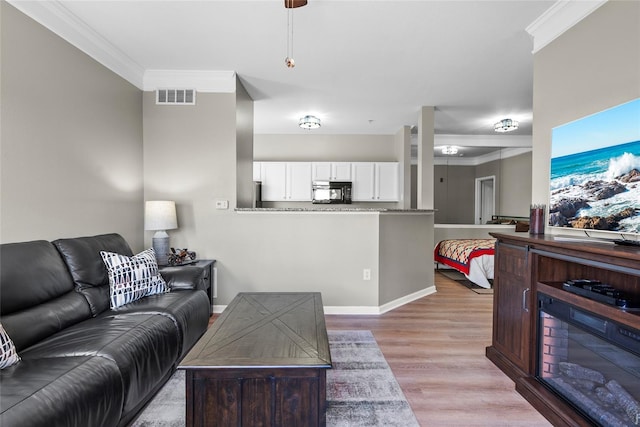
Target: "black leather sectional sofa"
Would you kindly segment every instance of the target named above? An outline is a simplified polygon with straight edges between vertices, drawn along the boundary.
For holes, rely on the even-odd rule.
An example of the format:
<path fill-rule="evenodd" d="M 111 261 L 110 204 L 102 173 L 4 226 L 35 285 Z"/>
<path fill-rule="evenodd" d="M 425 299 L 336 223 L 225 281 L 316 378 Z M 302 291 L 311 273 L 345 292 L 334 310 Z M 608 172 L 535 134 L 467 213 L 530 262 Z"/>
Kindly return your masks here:
<path fill-rule="evenodd" d="M 101 250 L 118 253 L 129 256 L 133 255 L 128 243 L 117 233 L 90 237 L 5 244 L 0 245 L 0 322 L 14 343 L 21 361 L 0 371 L 0 425 L 4 427 L 47 426 L 84 427 L 123 426 L 128 424 L 172 374 L 180 360 L 206 330 L 210 313 L 210 303 L 199 276 L 168 278 L 167 283 L 176 285 L 180 290 L 148 296 L 112 310 L 109 305 L 109 285 L 107 271 L 100 255 Z"/>

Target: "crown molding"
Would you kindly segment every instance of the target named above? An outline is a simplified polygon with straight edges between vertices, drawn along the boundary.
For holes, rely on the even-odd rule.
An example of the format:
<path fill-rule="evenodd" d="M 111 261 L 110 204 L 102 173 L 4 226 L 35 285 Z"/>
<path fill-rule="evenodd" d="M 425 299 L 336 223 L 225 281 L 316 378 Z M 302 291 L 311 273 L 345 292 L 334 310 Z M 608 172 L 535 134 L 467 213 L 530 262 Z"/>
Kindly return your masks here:
<path fill-rule="evenodd" d="M 536 53 L 601 6 L 608 0 L 559 0 L 525 29 L 533 38 L 533 53 Z"/>
<path fill-rule="evenodd" d="M 39 1 L 29 1 L 7 0 L 11 5 L 88 55 L 138 88 L 142 89 L 144 69 L 138 64 L 72 13 L 57 0 Z"/>
<path fill-rule="evenodd" d="M 165 89 L 169 88 L 176 89 L 194 89 L 198 92 L 229 93 L 234 93 L 236 89 L 236 73 L 232 71 L 167 70 L 148 70 L 144 72 L 143 83 L 143 91 L 154 91 L 157 89 Z"/>

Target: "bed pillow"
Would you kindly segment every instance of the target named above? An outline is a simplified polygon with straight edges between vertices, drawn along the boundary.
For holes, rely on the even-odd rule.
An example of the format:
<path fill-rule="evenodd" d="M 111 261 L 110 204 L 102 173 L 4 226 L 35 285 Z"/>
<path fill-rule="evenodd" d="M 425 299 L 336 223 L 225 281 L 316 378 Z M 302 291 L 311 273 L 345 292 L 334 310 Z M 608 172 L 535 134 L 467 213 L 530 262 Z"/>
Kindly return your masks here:
<path fill-rule="evenodd" d="M 20 357 L 17 353 L 15 346 L 13 342 L 0 323 L 0 369 L 4 369 L 15 364 L 20 361 Z"/>
<path fill-rule="evenodd" d="M 131 257 L 111 252 L 101 251 L 100 254 L 107 269 L 110 289 L 110 304 L 111 310 L 144 297 L 150 295 L 168 292 L 169 289 L 158 271 L 158 266 L 153 249 L 151 248 Z"/>

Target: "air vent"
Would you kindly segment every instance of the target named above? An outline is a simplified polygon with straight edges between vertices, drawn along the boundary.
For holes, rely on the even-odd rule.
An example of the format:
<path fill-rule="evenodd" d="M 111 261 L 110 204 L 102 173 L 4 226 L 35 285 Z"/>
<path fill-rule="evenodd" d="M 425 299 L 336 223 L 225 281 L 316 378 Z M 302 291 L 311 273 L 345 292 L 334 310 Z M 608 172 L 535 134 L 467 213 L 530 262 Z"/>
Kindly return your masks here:
<path fill-rule="evenodd" d="M 193 89 L 157 89 L 156 92 L 156 104 L 167 105 L 195 105 L 195 97 L 196 91 Z"/>

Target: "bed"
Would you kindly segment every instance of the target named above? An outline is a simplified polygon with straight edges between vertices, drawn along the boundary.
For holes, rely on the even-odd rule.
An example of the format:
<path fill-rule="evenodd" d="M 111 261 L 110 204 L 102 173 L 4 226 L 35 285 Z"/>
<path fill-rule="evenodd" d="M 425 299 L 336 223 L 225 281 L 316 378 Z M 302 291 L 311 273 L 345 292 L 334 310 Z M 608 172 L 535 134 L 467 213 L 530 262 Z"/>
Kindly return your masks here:
<path fill-rule="evenodd" d="M 462 273 L 472 282 L 484 288 L 491 288 L 491 283 L 488 281 L 493 279 L 494 265 L 495 243 L 496 239 L 490 238 L 485 239 L 459 239 L 443 240 L 438 243 L 434 250 L 434 261 L 443 264 L 456 270 Z"/>

